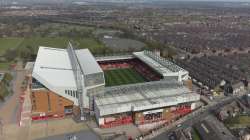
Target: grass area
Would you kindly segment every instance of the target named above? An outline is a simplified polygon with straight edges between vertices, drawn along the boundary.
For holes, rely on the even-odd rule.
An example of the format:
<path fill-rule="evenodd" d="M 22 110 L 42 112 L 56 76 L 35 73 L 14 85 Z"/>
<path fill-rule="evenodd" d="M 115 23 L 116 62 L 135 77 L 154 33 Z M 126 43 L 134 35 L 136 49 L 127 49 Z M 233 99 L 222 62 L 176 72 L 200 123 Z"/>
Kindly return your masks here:
<path fill-rule="evenodd" d="M 11 64 L 10 62 L 0 62 L 0 70 L 8 70 Z"/>
<path fill-rule="evenodd" d="M 230 118 L 226 120 L 225 121 L 224 123 L 229 127 L 243 127 L 250 126 L 250 116 L 248 116 L 244 115 L 244 117 L 242 114 L 241 116 L 237 116 L 233 118 Z"/>
<path fill-rule="evenodd" d="M 82 48 L 88 48 L 92 51 L 96 51 L 96 48 L 104 47 L 105 46 L 95 39 L 93 32 L 98 29 L 91 27 L 77 25 L 73 25 L 57 23 L 46 23 L 36 26 L 25 24 L 20 23 L 18 27 L 22 25 L 23 30 L 17 32 L 30 32 L 29 36 L 21 37 L 12 37 L 0 38 L 0 56 L 4 55 L 7 50 L 10 49 L 14 49 L 18 48 L 20 50 L 19 51 L 28 46 L 32 47 L 33 50 L 36 55 L 39 46 L 43 46 L 59 48 L 66 48 L 67 46 L 69 41 L 71 41 L 75 44 L 77 44 L 77 47 L 81 49 Z"/>
<path fill-rule="evenodd" d="M 10 48 L 16 49 L 14 48 L 16 48 L 22 43 L 23 39 L 24 38 L 0 38 L 0 55 L 3 55 L 7 49 L 8 50 Z"/>
<path fill-rule="evenodd" d="M 34 53 L 36 54 L 39 47 L 40 46 L 52 47 L 59 48 L 66 48 L 68 44 L 69 41 L 73 41 L 80 49 L 83 48 L 88 48 L 93 51 L 95 51 L 96 48 L 100 48 L 104 47 L 104 45 L 100 43 L 93 38 L 77 38 L 72 40 L 66 37 L 33 37 L 29 38 L 0 38 L 0 55 L 6 53 L 4 52 L 8 49 L 14 48 L 13 49 L 17 48 L 19 50 L 24 48 L 25 47 L 30 46 L 34 49 Z"/>
<path fill-rule="evenodd" d="M 103 47 L 105 47 L 94 39 L 92 38 L 81 38 L 73 39 L 73 41 L 70 39 L 66 37 L 47 37 L 43 38 L 41 37 L 37 37 L 35 38 L 25 38 L 21 45 L 20 44 L 20 48 L 27 47 L 27 46 L 31 46 L 33 47 L 35 52 L 34 53 L 36 54 L 38 50 L 39 46 L 53 47 L 56 48 L 66 48 L 68 44 L 69 41 L 71 41 L 76 44 L 76 46 L 80 49 L 84 48 L 88 48 L 93 51 L 94 49 Z"/>
<path fill-rule="evenodd" d="M 192 140 L 201 140 L 201 139 L 197 131 L 195 130 L 193 130 L 192 133 Z"/>
<path fill-rule="evenodd" d="M 69 40 L 70 41 L 79 49 L 88 48 L 93 53 L 99 52 L 105 48 L 106 47 L 94 38 L 80 38 L 70 39 L 66 37 L 33 37 L 27 38 L 29 37 L 25 38 L 0 38 L 0 56 L 5 56 L 5 54 L 7 54 L 7 50 L 10 49 L 15 49 L 17 53 L 16 54 L 10 53 L 8 53 L 8 55 L 13 57 L 16 58 L 23 58 L 19 55 L 24 52 L 31 54 L 36 55 L 39 48 L 39 46 L 53 47 L 56 48 L 66 48 L 68 44 Z M 14 61 L 13 59 L 11 60 L 5 61 L 1 61 L 0 64 L 0 70 L 8 70 L 9 67 L 12 61 Z M 31 50 L 27 49 L 27 47 L 29 47 L 33 49 Z"/>
<path fill-rule="evenodd" d="M 79 47 L 77 48 L 88 48 L 91 50 L 89 51 L 96 52 L 96 49 L 103 48 L 104 46 L 104 45 L 97 41 L 93 38 L 84 38 L 80 39 L 76 39 L 73 41 L 75 41 L 77 46 Z"/>
<path fill-rule="evenodd" d="M 39 46 L 53 47 L 56 48 L 66 48 L 67 45 L 69 41 L 69 39 L 62 37 L 34 37 L 30 38 L 25 38 L 20 45 L 18 49 L 23 49 L 25 47 L 29 46 L 33 47 L 34 51 L 35 54 L 38 50 Z"/>
<path fill-rule="evenodd" d="M 129 68 L 125 68 L 127 69 L 117 69 L 104 71 L 105 77 L 106 86 L 114 86 L 118 85 L 129 84 L 145 82 L 145 79 L 138 73 L 133 69 Z"/>

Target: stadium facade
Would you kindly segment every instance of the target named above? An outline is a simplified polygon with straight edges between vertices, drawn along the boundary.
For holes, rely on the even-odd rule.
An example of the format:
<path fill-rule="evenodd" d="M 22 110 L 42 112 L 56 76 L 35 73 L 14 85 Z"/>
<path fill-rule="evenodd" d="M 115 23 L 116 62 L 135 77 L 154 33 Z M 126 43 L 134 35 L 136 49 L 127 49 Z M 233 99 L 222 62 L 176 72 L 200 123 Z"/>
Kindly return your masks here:
<path fill-rule="evenodd" d="M 80 116 L 81 121 L 85 119 L 87 114 L 94 115 L 99 126 L 105 128 L 130 123 L 141 124 L 150 123 L 158 121 L 171 121 L 192 111 L 196 106 L 196 102 L 200 101 L 200 96 L 192 91 L 184 85 L 184 81 L 188 80 L 188 72 L 171 62 L 150 51 L 136 52 L 130 55 L 124 56 L 116 56 L 95 58 L 88 49 L 74 50 L 70 43 L 68 49 L 61 49 L 45 47 L 40 47 L 37 56 L 33 69 L 32 76 L 32 92 L 31 96 L 32 102 L 32 120 L 45 119 L 51 117 L 63 117 L 67 115 L 71 115 Z M 133 82 L 125 85 L 107 86 L 107 82 L 112 77 L 107 77 L 106 72 L 110 70 L 119 69 L 131 69 L 132 73 L 138 73 L 146 81 L 137 83 L 133 78 L 127 74 L 124 76 L 118 73 L 122 77 L 129 77 Z"/>
<path fill-rule="evenodd" d="M 93 97 L 98 90 L 103 90 L 105 84 L 103 71 L 97 63 L 92 55 L 88 49 L 74 50 L 70 44 L 69 49 L 62 49 L 43 47 L 39 48 L 37 56 L 32 74 L 33 79 L 32 90 L 32 100 L 33 118 L 41 118 L 49 116 L 63 116 L 66 114 L 70 114 L 74 113 L 74 111 L 83 113 L 85 109 L 86 111 L 92 108 L 93 101 Z M 78 105 L 81 110 L 77 111 Z M 84 116 L 81 116 L 83 120 Z"/>

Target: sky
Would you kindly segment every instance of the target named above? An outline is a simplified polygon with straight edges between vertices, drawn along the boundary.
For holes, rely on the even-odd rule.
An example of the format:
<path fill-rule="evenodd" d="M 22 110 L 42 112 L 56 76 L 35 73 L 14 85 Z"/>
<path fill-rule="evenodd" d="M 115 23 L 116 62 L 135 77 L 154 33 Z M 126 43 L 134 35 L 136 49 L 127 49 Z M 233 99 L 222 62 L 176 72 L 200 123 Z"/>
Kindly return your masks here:
<path fill-rule="evenodd" d="M 217 1 L 230 2 L 250 2 L 250 0 L 158 0 L 161 1 Z M 147 0 L 150 1 L 158 1 L 156 0 Z"/>
<path fill-rule="evenodd" d="M 151 1 L 207 1 L 205 2 L 210 1 L 216 1 L 231 2 L 250 2 L 250 0 L 143 0 L 144 1 L 150 2 Z M 115 0 L 94 0 L 97 1 L 117 1 Z M 135 0 L 116 0 L 119 1 L 137 1 Z M 92 1 L 90 0 L 77 0 L 80 1 Z M 142 1 L 142 0 L 138 0 L 141 1 Z"/>

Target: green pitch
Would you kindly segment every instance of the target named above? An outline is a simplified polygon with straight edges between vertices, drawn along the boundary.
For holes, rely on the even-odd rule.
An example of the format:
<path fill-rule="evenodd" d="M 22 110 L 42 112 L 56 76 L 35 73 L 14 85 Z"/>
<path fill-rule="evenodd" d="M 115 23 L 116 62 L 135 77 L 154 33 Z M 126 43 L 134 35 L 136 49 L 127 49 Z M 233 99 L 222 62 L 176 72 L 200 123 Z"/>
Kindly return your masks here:
<path fill-rule="evenodd" d="M 124 69 L 117 69 L 104 71 L 106 86 L 114 86 L 118 85 L 129 84 L 145 82 L 146 80 L 138 73 L 133 69 L 131 68 L 128 68 Z"/>

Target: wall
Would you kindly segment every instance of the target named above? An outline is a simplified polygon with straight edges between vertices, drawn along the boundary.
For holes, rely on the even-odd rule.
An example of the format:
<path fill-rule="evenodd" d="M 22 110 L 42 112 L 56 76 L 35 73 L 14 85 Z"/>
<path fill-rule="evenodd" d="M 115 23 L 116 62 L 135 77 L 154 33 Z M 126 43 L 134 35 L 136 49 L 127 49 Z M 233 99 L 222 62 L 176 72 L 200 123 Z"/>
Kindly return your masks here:
<path fill-rule="evenodd" d="M 59 116 L 63 116 L 65 115 L 64 112 L 65 107 L 73 108 L 74 103 L 71 101 L 50 91 L 46 89 L 41 89 L 39 90 L 33 90 L 31 95 L 32 109 L 32 116 L 45 116 L 52 115 Z"/>

